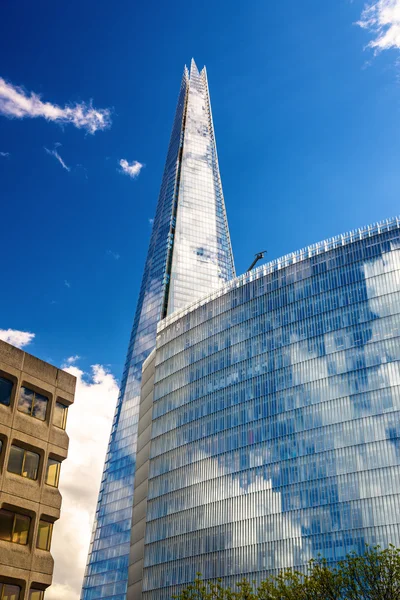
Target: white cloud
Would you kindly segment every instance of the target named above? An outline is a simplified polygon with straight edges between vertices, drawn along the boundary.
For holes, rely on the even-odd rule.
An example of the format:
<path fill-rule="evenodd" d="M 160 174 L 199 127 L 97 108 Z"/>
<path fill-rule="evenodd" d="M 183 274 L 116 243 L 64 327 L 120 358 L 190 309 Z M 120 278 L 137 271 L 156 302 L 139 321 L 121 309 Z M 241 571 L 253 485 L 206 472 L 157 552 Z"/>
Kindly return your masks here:
<path fill-rule="evenodd" d="M 150 226 L 153 226 L 154 220 L 153 218 L 149 218 L 148 221 Z"/>
<path fill-rule="evenodd" d="M 71 169 L 65 163 L 61 157 L 56 149 L 50 150 L 45 147 L 44 146 L 45 151 L 50 155 L 54 156 L 57 159 L 64 169 L 70 172 Z M 55 148 L 56 148 L 62 145 L 60 144 L 55 144 Z"/>
<path fill-rule="evenodd" d="M 119 162 L 119 163 L 121 167 L 121 171 L 119 171 L 128 175 L 132 178 L 136 178 L 140 173 L 140 172 L 144 165 L 137 161 L 133 161 L 130 165 L 127 160 L 123 159 L 122 158 Z"/>
<path fill-rule="evenodd" d="M 34 333 L 17 330 L 7 329 L 8 330 L 0 329 L 0 339 L 19 348 L 22 348 L 27 345 L 31 343 L 35 336 Z"/>
<path fill-rule="evenodd" d="M 71 285 L 69 281 L 68 280 L 64 280 L 64 284 L 67 288 L 71 288 Z"/>
<path fill-rule="evenodd" d="M 78 355 L 74 355 L 76 356 L 71 356 L 66 359 L 66 361 L 67 365 L 71 365 L 78 361 L 81 357 Z"/>
<path fill-rule="evenodd" d="M 78 378 L 74 405 L 69 410 L 67 426 L 67 432 L 70 438 L 70 443 L 68 457 L 61 467 L 60 489 L 63 499 L 60 520 L 55 523 L 51 551 L 55 561 L 54 583 L 46 592 L 46 600 L 79 600 L 80 593 L 84 572 L 103 466 L 118 392 L 118 386 L 115 378 L 100 365 L 92 365 L 92 373 L 90 377 L 77 367 L 71 364 L 70 360 L 78 357 L 67 359 L 68 366 L 64 369 Z"/>
<path fill-rule="evenodd" d="M 26 92 L 23 88 L 15 86 L 0 77 L 0 114 L 10 118 L 31 118 L 42 117 L 49 121 L 57 122 L 61 124 L 73 124 L 75 127 L 84 129 L 92 134 L 99 130 L 103 130 L 111 126 L 111 111 L 108 109 L 94 109 L 91 100 L 88 104 L 83 102 L 77 104 L 63 107 L 47 102 L 43 102 L 39 96 L 33 92 Z"/>
<path fill-rule="evenodd" d="M 109 250 L 107 251 L 107 255 L 112 257 L 113 259 L 118 260 L 120 259 L 120 254 L 116 252 Z"/>
<path fill-rule="evenodd" d="M 0 156 L 3 157 L 9 157 L 10 155 L 10 153 L 8 152 L 0 152 Z"/>
<path fill-rule="evenodd" d="M 400 0 L 376 0 L 365 5 L 358 25 L 373 34 L 374 38 L 369 42 L 368 47 L 372 48 L 377 52 L 393 48 L 400 49 Z"/>

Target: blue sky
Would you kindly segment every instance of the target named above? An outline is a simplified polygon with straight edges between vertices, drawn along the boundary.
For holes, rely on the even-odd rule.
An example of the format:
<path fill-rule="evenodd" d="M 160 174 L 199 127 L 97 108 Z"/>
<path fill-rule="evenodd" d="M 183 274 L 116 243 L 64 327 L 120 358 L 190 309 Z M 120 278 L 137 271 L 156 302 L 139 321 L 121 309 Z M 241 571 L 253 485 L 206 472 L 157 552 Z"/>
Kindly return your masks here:
<path fill-rule="evenodd" d="M 70 124 L 60 125 L 41 118 L 0 119 L 0 151 L 11 155 L 0 158 L 3 206 L 2 246 L 8 258 L 3 265 L 3 293 L 0 299 L 0 327 L 32 331 L 36 334 L 31 351 L 58 364 L 67 356 L 79 354 L 86 368 L 94 362 L 109 365 L 118 378 L 121 373 L 150 233 L 149 221 L 155 209 L 183 65 L 194 56 L 199 66 L 207 65 L 226 204 L 238 274 L 246 269 L 256 251 L 267 248 L 271 259 L 324 238 L 399 213 L 400 95 L 395 49 L 375 56 L 373 50 L 364 48 L 377 34 L 355 25 L 366 5 L 358 0 L 266 2 L 262 0 L 189 3 L 180 1 L 136 3 L 128 0 L 55 3 L 3 2 L 0 17 L 1 76 L 10 84 L 41 95 L 42 101 L 61 106 L 93 100 L 94 108 L 111 110 L 112 127 L 93 135 Z M 145 164 L 136 180 L 120 173 L 117 163 L 122 159 Z M 70 172 L 50 152 L 57 151 Z"/>
<path fill-rule="evenodd" d="M 0 168 L 2 220 L 2 292 L 0 296 L 0 329 L 32 333 L 35 337 L 15 332 L 10 338 L 45 360 L 68 367 L 78 378 L 77 400 L 69 416 L 70 453 L 62 472 L 63 516 L 55 528 L 52 551 L 56 561 L 55 585 L 46 597 L 56 599 L 78 599 L 105 448 L 134 313 L 158 195 L 183 67 L 194 56 L 199 66 L 207 65 L 223 185 L 238 274 L 246 270 L 255 252 L 267 248 L 269 260 L 328 237 L 398 214 L 400 182 L 400 89 L 399 84 L 400 0 L 289 0 L 281 2 L 224 0 L 196 2 L 146 2 L 93 0 L 60 2 L 22 0 L 15 2 L 5 0 L 0 7 Z"/>

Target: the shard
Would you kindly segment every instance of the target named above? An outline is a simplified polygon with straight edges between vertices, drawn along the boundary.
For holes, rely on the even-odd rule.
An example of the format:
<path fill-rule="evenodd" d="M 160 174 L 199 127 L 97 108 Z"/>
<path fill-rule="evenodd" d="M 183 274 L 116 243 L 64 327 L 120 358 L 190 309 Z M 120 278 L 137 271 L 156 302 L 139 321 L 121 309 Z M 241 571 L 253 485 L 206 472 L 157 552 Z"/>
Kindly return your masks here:
<path fill-rule="evenodd" d="M 111 599 L 122 600 L 126 598 L 136 458 L 137 433 L 142 367 L 144 361 L 155 347 L 157 323 L 166 316 L 196 300 L 234 277 L 235 273 L 219 169 L 206 72 L 205 67 L 200 73 L 192 60 L 190 72 L 184 69 L 160 193 L 121 385 L 102 477 L 91 543 L 82 591 L 81 600 Z"/>

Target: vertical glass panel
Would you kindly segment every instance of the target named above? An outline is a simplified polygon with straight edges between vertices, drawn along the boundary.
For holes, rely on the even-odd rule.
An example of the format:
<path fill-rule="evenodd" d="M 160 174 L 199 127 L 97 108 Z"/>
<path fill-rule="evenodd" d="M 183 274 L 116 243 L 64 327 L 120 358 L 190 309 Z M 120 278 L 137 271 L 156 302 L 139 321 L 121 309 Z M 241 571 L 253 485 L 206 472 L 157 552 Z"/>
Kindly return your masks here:
<path fill-rule="evenodd" d="M 59 402 L 56 402 L 54 411 L 53 424 L 58 427 L 65 430 L 67 417 L 68 407 L 63 404 Z"/>
<path fill-rule="evenodd" d="M 48 462 L 46 476 L 46 484 L 54 487 L 58 487 L 60 472 L 61 463 L 59 461 L 52 459 L 48 459 Z"/>
<path fill-rule="evenodd" d="M 24 459 L 24 455 L 25 453 L 23 449 L 17 446 L 11 445 L 8 466 L 8 471 L 14 473 L 18 475 L 22 474 Z"/>
<path fill-rule="evenodd" d="M 23 476 L 33 480 L 37 479 L 38 468 L 39 464 L 39 455 L 29 451 L 25 451 L 25 458 L 24 465 L 22 473 Z"/>
<path fill-rule="evenodd" d="M 44 598 L 44 591 L 42 590 L 36 590 L 38 589 L 31 588 L 29 594 L 29 600 L 43 600 Z"/>
<path fill-rule="evenodd" d="M 33 407 L 32 416 L 38 419 L 43 421 L 46 419 L 46 415 L 48 399 L 44 396 L 40 394 L 36 393 L 35 396 Z"/>
<path fill-rule="evenodd" d="M 26 414 L 31 414 L 32 410 L 32 406 L 34 395 L 33 391 L 25 387 L 21 387 L 20 393 L 20 397 L 18 403 L 18 410 Z"/>
<path fill-rule="evenodd" d="M 13 529 L 12 542 L 17 543 L 22 545 L 26 545 L 28 541 L 28 537 L 30 524 L 30 518 L 24 515 L 15 514 L 14 527 Z"/>
<path fill-rule="evenodd" d="M 11 512 L 0 508 L 0 539 L 6 541 L 12 541 L 12 534 L 14 518 L 14 514 Z"/>
<path fill-rule="evenodd" d="M 10 405 L 12 389 L 13 387 L 13 383 L 9 380 L 3 377 L 0 377 L 0 404 L 2 404 L 8 406 Z"/>
<path fill-rule="evenodd" d="M 1 595 L 0 596 L 1 600 L 19 600 L 20 596 L 21 588 L 18 586 L 8 584 L 4 584 L 3 586 L 3 590 L 2 591 L 3 595 Z M 1 583 L 0 585 L 0 594 L 1 594 Z"/>
<path fill-rule="evenodd" d="M 51 538 L 53 524 L 43 520 L 40 520 L 37 541 L 37 548 L 44 550 L 50 550 Z"/>

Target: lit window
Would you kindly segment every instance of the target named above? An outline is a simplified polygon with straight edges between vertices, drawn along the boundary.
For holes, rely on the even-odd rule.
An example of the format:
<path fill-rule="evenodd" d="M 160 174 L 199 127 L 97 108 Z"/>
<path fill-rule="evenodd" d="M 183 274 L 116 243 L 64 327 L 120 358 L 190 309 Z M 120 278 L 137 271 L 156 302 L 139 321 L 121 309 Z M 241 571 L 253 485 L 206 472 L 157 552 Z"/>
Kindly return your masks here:
<path fill-rule="evenodd" d="M 65 405 L 59 402 L 56 402 L 54 411 L 53 424 L 58 427 L 65 430 L 66 426 L 67 415 L 68 409 Z"/>
<path fill-rule="evenodd" d="M 0 540 L 26 545 L 28 541 L 28 537 L 31 519 L 26 516 L 6 510 L 0 508 Z"/>
<path fill-rule="evenodd" d="M 54 459 L 49 458 L 48 460 L 46 476 L 46 484 L 54 487 L 58 487 L 59 481 L 61 463 Z"/>
<path fill-rule="evenodd" d="M 40 420 L 44 421 L 46 417 L 48 398 L 30 389 L 25 387 L 21 387 L 20 396 L 18 406 L 18 410 L 22 412 Z"/>
<path fill-rule="evenodd" d="M 9 380 L 3 377 L 0 377 L 0 404 L 2 404 L 8 406 L 10 405 L 12 389 L 13 387 L 13 383 Z"/>
<path fill-rule="evenodd" d="M 39 520 L 39 527 L 37 541 L 37 548 L 49 551 L 50 549 L 53 524 L 49 522 L 44 520 Z"/>
<path fill-rule="evenodd" d="M 13 473 L 33 480 L 37 479 L 40 455 L 29 451 L 13 444 L 10 449 L 10 453 L 8 465 L 8 471 Z"/>
<path fill-rule="evenodd" d="M 7 584 L 0 583 L 0 600 L 19 600 L 20 596 L 21 589 L 20 587 L 15 585 Z"/>
<path fill-rule="evenodd" d="M 31 588 L 29 593 L 29 597 L 28 600 L 44 600 L 44 591 L 33 588 Z"/>

